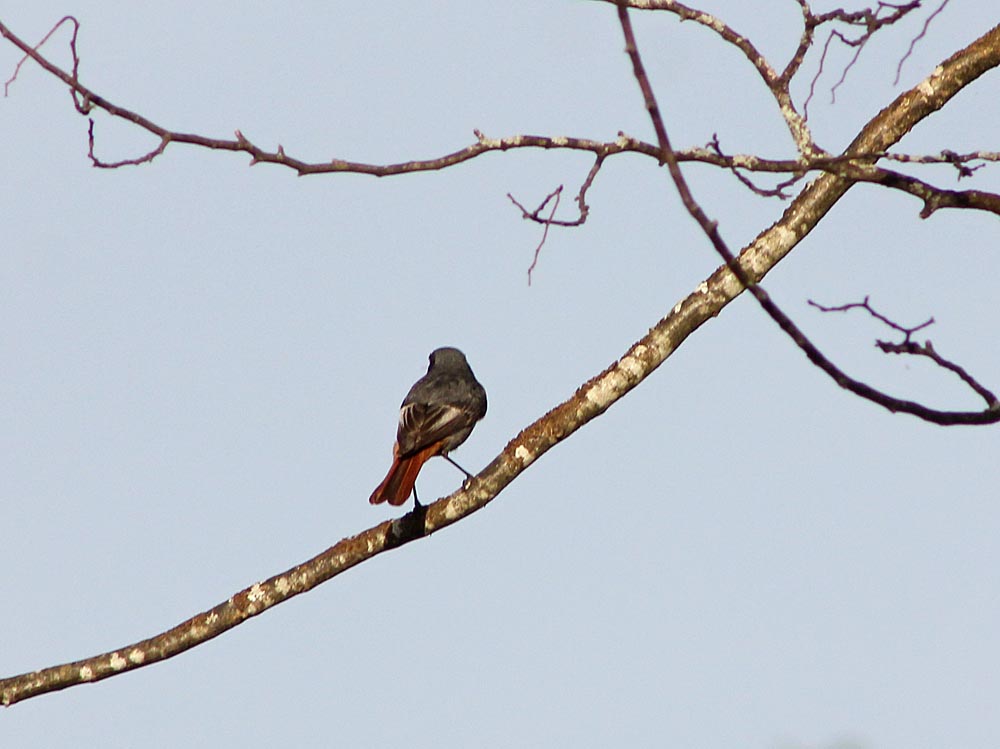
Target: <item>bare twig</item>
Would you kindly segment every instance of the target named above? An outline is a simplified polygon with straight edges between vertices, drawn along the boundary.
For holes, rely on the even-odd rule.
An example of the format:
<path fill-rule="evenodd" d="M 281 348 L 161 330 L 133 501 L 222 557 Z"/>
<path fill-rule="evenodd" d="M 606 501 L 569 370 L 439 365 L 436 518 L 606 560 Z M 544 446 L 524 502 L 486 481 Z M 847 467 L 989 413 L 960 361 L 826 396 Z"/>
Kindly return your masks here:
<path fill-rule="evenodd" d="M 814 29 L 826 23 L 839 23 L 847 26 L 865 28 L 864 34 L 856 38 L 850 38 L 836 28 L 831 30 L 824 44 L 816 73 L 810 82 L 809 93 L 803 105 L 803 111 L 808 118 L 808 107 L 814 94 L 816 85 L 823 72 L 830 45 L 835 38 L 839 40 L 846 46 L 856 48 L 853 56 L 842 70 L 840 77 L 831 88 L 831 102 L 836 103 L 836 91 L 844 83 L 849 72 L 855 65 L 862 51 L 874 34 L 883 28 L 895 24 L 911 12 L 919 8 L 921 4 L 920 0 L 914 0 L 904 4 L 896 4 L 879 1 L 876 7 L 850 12 L 840 9 L 833 10 L 822 14 L 814 14 L 806 7 L 804 11 L 806 28 Z M 887 15 L 879 16 L 885 10 L 890 11 Z M 800 4 L 804 4 L 804 0 L 800 0 Z"/>
<path fill-rule="evenodd" d="M 862 309 L 889 327 L 903 334 L 905 340 L 898 342 L 877 340 L 875 346 L 885 353 L 922 356 L 929 358 L 939 366 L 956 374 L 973 390 L 989 404 L 997 403 L 997 397 L 988 389 L 983 386 L 962 367 L 946 359 L 938 354 L 929 339 L 922 344 L 912 340 L 913 334 L 928 327 L 934 323 L 933 317 L 922 323 L 911 327 L 902 326 L 878 312 L 870 305 L 868 295 L 862 302 L 833 306 L 825 306 L 808 299 L 809 304 L 824 312 L 844 312 L 854 309 Z"/>
<path fill-rule="evenodd" d="M 831 99 L 831 104 L 836 104 L 836 93 L 839 87 L 845 83 L 847 75 L 857 62 L 864 48 L 871 37 L 867 34 L 857 40 L 850 40 L 838 31 L 832 31 L 828 41 L 834 38 L 838 39 L 846 45 L 854 47 L 855 51 L 849 62 L 844 66 L 838 79 L 830 89 Z M 824 56 L 828 47 L 824 46 Z"/>
<path fill-rule="evenodd" d="M 831 33 L 824 44 L 823 49 L 818 64 L 817 70 L 810 82 L 808 93 L 803 103 L 803 110 L 804 116 L 808 121 L 809 113 L 809 106 L 815 93 L 815 89 L 818 82 L 824 71 L 825 63 L 829 46 L 833 39 L 833 35 Z"/>
<path fill-rule="evenodd" d="M 272 153 L 253 143 L 237 129 L 234 141 L 169 130 L 89 90 L 77 78 L 79 59 L 76 50 L 76 25 L 71 45 L 73 60 L 72 73 L 61 70 L 0 23 L 0 33 L 46 70 L 66 83 L 74 97 L 74 105 L 80 112 L 89 113 L 96 107 L 132 123 L 157 137 L 157 146 L 139 157 L 108 161 L 97 158 L 95 144 L 95 123 L 88 123 L 88 154 L 94 167 L 110 169 L 152 162 L 173 143 L 184 143 L 211 149 L 244 152 L 251 156 L 251 164 L 270 163 L 293 169 L 300 175 L 344 172 L 387 176 L 442 169 L 473 159 L 487 152 L 531 148 L 587 151 L 595 155 L 595 161 L 576 198 L 581 213 L 577 219 L 568 221 L 553 220 L 554 225 L 575 226 L 583 224 L 589 212 L 585 197 L 607 157 L 628 152 L 659 158 L 660 147 L 619 133 L 615 141 L 601 141 L 577 137 L 521 135 L 492 138 L 477 130 L 473 144 L 443 156 L 391 164 L 359 163 L 336 158 L 321 162 L 310 162 L 288 155 L 281 145 Z M 802 155 L 796 159 L 768 159 L 750 154 L 725 155 L 717 148 L 706 147 L 675 151 L 678 162 L 696 161 L 731 169 L 749 188 L 761 194 L 768 194 L 744 178 L 740 171 L 783 173 L 791 175 L 774 189 L 777 194 L 798 181 L 800 176 L 816 170 L 843 172 L 842 167 L 867 165 L 883 158 L 910 163 L 952 163 L 959 171 L 959 176 L 969 176 L 977 167 L 963 166 L 970 161 L 999 161 L 1000 153 L 985 151 L 959 155 L 946 151 L 939 155 L 914 155 L 859 151 L 837 156 L 818 151 Z M 977 208 L 993 205 L 989 193 L 945 194 L 935 201 L 933 185 L 909 183 L 909 191 L 919 195 L 932 210 L 946 206 Z M 723 36 L 745 45 L 750 43 L 734 32 L 724 30 Z M 869 172 L 869 181 L 877 181 L 876 176 Z M 61 22 L 76 22 L 71 16 Z M 540 215 L 530 220 L 545 221 Z M 897 179 L 894 188 L 904 183 Z"/>
<path fill-rule="evenodd" d="M 222 139 L 170 130 L 133 111 L 114 103 L 83 85 L 77 78 L 78 59 L 75 48 L 75 35 L 72 43 L 74 60 L 73 72 L 69 73 L 59 68 L 12 32 L 6 25 L 0 22 L 0 33 L 48 72 L 61 80 L 69 87 L 78 111 L 88 115 L 96 106 L 114 117 L 121 118 L 158 137 L 159 145 L 140 157 L 111 162 L 99 161 L 91 151 L 93 165 L 107 168 L 148 163 L 174 143 L 182 143 L 212 149 L 247 153 L 251 158 L 251 165 L 266 163 L 281 165 L 295 170 L 300 175 L 331 173 L 358 173 L 381 177 L 444 169 L 493 151 L 504 151 L 515 148 L 563 149 L 589 151 L 602 159 L 608 155 L 624 151 L 646 152 L 655 151 L 655 147 L 636 141 L 626 142 L 622 139 L 608 143 L 575 137 L 518 135 L 505 138 L 489 138 L 479 131 L 475 131 L 476 143 L 440 157 L 385 165 L 356 162 L 335 158 L 322 162 L 309 162 L 287 155 L 280 145 L 273 151 L 268 151 L 252 142 L 237 129 L 234 139 Z"/>
<path fill-rule="evenodd" d="M 941 154 L 942 158 L 947 160 L 957 171 L 957 180 L 967 177 L 972 177 L 974 172 L 984 167 L 986 164 L 981 164 L 971 167 L 967 166 L 964 157 L 950 150 L 944 150 Z"/>
<path fill-rule="evenodd" d="M 995 403 L 997 399 L 994 393 L 983 386 L 976 380 L 961 366 L 941 357 L 935 350 L 931 341 L 927 340 L 922 344 L 912 341 L 906 341 L 897 343 L 882 341 L 877 341 L 876 346 L 886 353 L 918 355 L 928 357 L 939 366 L 956 374 L 973 390 L 988 403 Z"/>
<path fill-rule="evenodd" d="M 579 209 L 579 214 L 576 219 L 566 220 L 554 218 L 554 209 L 547 218 L 541 215 L 547 204 L 554 198 L 558 201 L 559 196 L 564 187 L 561 185 L 547 196 L 535 210 L 529 211 L 508 192 L 507 196 L 511 202 L 521 210 L 523 219 L 546 225 L 572 228 L 580 226 L 586 222 L 590 209 L 586 201 L 586 195 L 602 165 L 605 157 L 605 153 L 599 153 L 594 164 L 582 184 L 575 199 Z"/>
<path fill-rule="evenodd" d="M 984 191 L 974 190 L 948 190 L 934 186 L 922 180 L 891 170 L 870 166 L 858 166 L 853 164 L 848 166 L 842 165 L 833 167 L 832 171 L 842 174 L 858 182 L 869 182 L 910 194 L 922 200 L 924 205 L 920 212 L 920 217 L 925 219 L 941 208 L 970 208 L 1000 215 L 1000 195 Z"/>
<path fill-rule="evenodd" d="M 739 181 L 753 193 L 762 197 L 777 197 L 782 200 L 788 200 L 791 196 L 784 191 L 799 181 L 805 176 L 805 172 L 797 172 L 787 179 L 779 183 L 773 188 L 761 188 L 741 173 L 741 168 L 731 163 L 726 166 Z M 714 153 L 723 159 L 727 159 L 721 148 L 717 134 L 713 133 L 712 139 L 707 145 Z"/>
<path fill-rule="evenodd" d="M 791 63 L 782 74 L 778 74 L 768 60 L 749 39 L 718 17 L 702 10 L 687 6 L 674 0 L 604 0 L 615 4 L 619 9 L 632 7 L 638 10 L 657 10 L 669 12 L 677 16 L 683 21 L 691 21 L 706 27 L 717 34 L 726 42 L 737 48 L 755 69 L 775 99 L 781 114 L 800 154 L 804 157 L 824 154 L 823 150 L 815 143 L 805 118 L 798 112 L 790 93 L 789 85 L 796 66 Z"/>
<path fill-rule="evenodd" d="M 137 165 L 150 162 L 162 153 L 170 143 L 170 139 L 166 137 L 161 138 L 160 144 L 155 148 L 141 157 L 110 162 L 105 162 L 96 157 L 95 150 L 94 121 L 90 118 L 88 130 L 88 155 L 94 167 L 108 169 L 114 169 L 128 165 Z"/>
<path fill-rule="evenodd" d="M 535 210 L 529 212 L 510 192 L 507 196 L 515 206 L 521 210 L 523 219 L 533 221 L 544 226 L 542 238 L 535 250 L 532 262 L 528 270 L 528 284 L 531 285 L 533 272 L 537 265 L 541 249 L 544 246 L 550 226 L 569 227 L 578 227 L 586 222 L 590 208 L 586 201 L 586 193 L 592 185 L 604 161 L 606 153 L 600 152 L 582 184 L 575 199 L 579 210 L 578 218 L 571 220 L 563 220 L 555 219 L 555 214 L 558 207 L 563 186 L 559 186 L 556 190 L 549 194 Z M 542 213 L 548 203 L 554 199 L 555 203 L 546 218 Z"/>
<path fill-rule="evenodd" d="M 917 163 L 924 164 L 945 163 L 952 164 L 958 172 L 958 178 L 971 177 L 973 172 L 986 165 L 980 164 L 973 167 L 965 166 L 971 161 L 994 162 L 1000 161 L 1000 152 L 979 151 L 962 154 L 949 150 L 944 150 L 936 155 L 920 155 L 893 153 L 885 153 L 878 157 L 905 163 Z"/>
<path fill-rule="evenodd" d="M 18 61 L 12 74 L 6 81 L 4 87 L 4 96 L 8 97 L 10 86 L 15 82 L 24 63 L 30 58 L 35 57 L 31 53 L 36 53 L 63 24 L 68 22 L 73 24 L 73 30 L 70 42 L 73 62 L 73 68 L 72 79 L 76 80 L 78 73 L 79 60 L 76 50 L 76 43 L 80 25 L 75 16 L 67 15 L 60 19 L 46 34 L 39 42 L 28 50 L 22 48 L 25 52 L 24 56 Z"/>
<path fill-rule="evenodd" d="M 935 322 L 933 317 L 922 323 L 912 327 L 902 326 L 878 312 L 870 304 L 868 295 L 862 302 L 849 303 L 837 306 L 825 306 L 810 299 L 807 303 L 823 312 L 844 312 L 854 309 L 864 309 L 873 317 L 895 330 L 904 334 L 904 342 L 909 342 L 913 334 L 930 326 Z"/>
<path fill-rule="evenodd" d="M 543 231 L 541 239 L 534 252 L 533 259 L 527 271 L 528 285 L 531 285 L 533 272 L 537 265 L 541 250 L 547 239 L 550 226 L 554 225 L 567 226 L 579 225 L 582 221 L 574 223 L 558 222 L 553 219 L 558 207 L 563 186 L 560 185 L 542 201 L 540 205 L 534 211 L 529 213 L 509 192 L 507 196 L 522 212 L 522 218 L 533 220 L 543 225 Z M 539 215 L 550 201 L 554 202 L 548 218 L 543 218 Z"/>
<path fill-rule="evenodd" d="M 579 216 L 578 225 L 582 225 L 588 217 L 590 208 L 586 200 L 587 192 L 593 184 L 599 171 L 602 167 L 607 154 L 602 152 L 597 154 L 595 161 L 582 184 L 575 199 L 579 210 Z"/>
<path fill-rule="evenodd" d="M 941 13 L 948 4 L 950 0 L 943 0 L 941 4 L 925 19 L 922 29 L 911 41 L 906 52 L 899 61 L 893 85 L 898 85 L 900 80 L 902 68 L 906 61 L 912 54 L 916 45 L 926 34 L 931 23 L 936 16 Z"/>
<path fill-rule="evenodd" d="M 545 223 L 542 237 L 534 253 L 533 259 L 527 273 L 528 277 L 528 284 L 531 285 L 532 274 L 537 264 L 540 252 L 547 238 L 548 231 L 551 224 L 551 219 L 555 214 L 558 208 L 562 187 L 561 185 L 556 191 L 554 195 L 555 197 L 550 215 L 550 221 Z"/>
<path fill-rule="evenodd" d="M 568 222 L 557 221 L 552 218 L 553 211 L 548 218 L 541 216 L 541 213 L 551 201 L 555 200 L 558 205 L 558 197 L 563 189 L 563 185 L 559 185 L 556 189 L 549 193 L 542 201 L 537 208 L 529 212 L 525 206 L 515 198 L 511 193 L 507 193 L 508 198 L 522 213 L 522 219 L 529 220 L 548 226 L 553 224 L 564 225 Z"/>
<path fill-rule="evenodd" d="M 800 7 L 803 23 L 803 27 L 798 46 L 780 76 L 787 86 L 800 69 L 807 53 L 812 46 L 815 34 L 814 16 L 807 0 L 796 0 Z M 808 119 L 808 111 L 806 106 L 803 110 L 804 119 Z"/>

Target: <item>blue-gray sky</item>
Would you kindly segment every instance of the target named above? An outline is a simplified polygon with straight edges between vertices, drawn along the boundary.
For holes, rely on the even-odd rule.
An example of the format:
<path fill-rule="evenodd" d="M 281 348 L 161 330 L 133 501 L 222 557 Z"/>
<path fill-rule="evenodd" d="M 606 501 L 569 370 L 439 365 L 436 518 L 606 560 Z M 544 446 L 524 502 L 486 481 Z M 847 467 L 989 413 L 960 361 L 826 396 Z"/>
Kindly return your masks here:
<path fill-rule="evenodd" d="M 746 299 L 739 299 L 611 411 L 544 456 L 484 511 L 435 536 L 380 557 L 173 660 L 99 683 L 37 698 L 0 712 L 0 745 L 61 747 L 292 746 L 599 746 L 995 748 L 1000 737 L 1000 566 L 996 428 L 940 428 L 881 410 L 836 388 Z M 535 203 L 560 183 L 572 195 L 592 163 L 588 155 L 535 151 L 495 153 L 445 172 L 381 179 L 350 175 L 304 177 L 236 155 L 175 146 L 152 164 L 108 172 L 89 167 L 85 124 L 60 83 L 27 63 L 0 110 L 4 250 L 0 253 L 0 432 L 3 676 L 95 654 L 153 635 L 395 513 L 365 501 L 388 467 L 398 404 L 436 346 L 459 345 L 489 392 L 490 412 L 455 458 L 478 471 L 516 433 L 621 354 L 719 264 L 653 161 L 632 156 L 609 160 L 590 193 L 591 217 L 582 229 L 550 232 L 530 288 L 525 275 L 540 235 L 504 197 Z M 237 127 L 256 143 L 306 158 L 388 162 L 439 155 L 471 143 L 476 127 L 491 136 L 531 133 L 613 139 L 619 130 L 652 140 L 612 6 L 595 3 L 243 4 L 78 2 L 71 7 L 41 0 L 0 7 L 0 18 L 25 39 L 37 40 L 67 11 L 81 19 L 81 80 L 103 95 L 170 128 L 229 138 Z M 925 337 L 988 384 L 1000 386 L 996 295 L 997 218 L 945 210 L 922 222 L 916 199 L 858 186 L 768 278 L 765 286 L 844 369 L 896 394 L 948 408 L 980 407 L 955 378 L 922 362 L 881 356 L 871 344 L 889 332 L 861 315 L 823 317 L 805 303 L 871 300 L 903 324 L 937 319 Z M 725 150 L 789 156 L 792 146 L 773 104 L 745 60 L 699 26 L 634 13 L 640 43 L 676 146 L 702 145 L 717 132 Z M 927 14 L 873 40 L 831 106 L 828 91 L 849 54 L 838 50 L 810 111 L 819 144 L 839 150 L 872 115 L 997 21 L 990 0 L 953 1 L 920 42 L 894 88 L 895 65 Z M 907 152 L 997 149 L 997 72 L 978 81 L 902 141 Z M 737 248 L 772 222 L 785 205 L 755 197 L 717 169 L 687 168 L 697 196 Z M 799 16 L 794 1 L 708 4 L 782 62 L 797 41 Z M 97 151 L 106 159 L 135 157 L 156 142 L 97 114 Z M 425 500 L 453 491 L 458 473 L 435 460 L 418 481 Z M 961 185 L 1000 190 L 996 166 Z M 66 30 L 43 49 L 66 64 Z M 0 69 L 6 78 L 20 55 L 2 43 Z M 953 171 L 942 166 L 924 174 L 953 187 Z"/>

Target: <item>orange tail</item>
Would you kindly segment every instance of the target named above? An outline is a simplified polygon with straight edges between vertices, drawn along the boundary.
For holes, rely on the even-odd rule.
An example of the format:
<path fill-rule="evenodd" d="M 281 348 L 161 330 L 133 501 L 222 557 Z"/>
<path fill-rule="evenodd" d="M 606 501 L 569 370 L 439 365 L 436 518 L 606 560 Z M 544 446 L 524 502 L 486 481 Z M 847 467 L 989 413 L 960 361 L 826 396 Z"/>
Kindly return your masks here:
<path fill-rule="evenodd" d="M 371 504 L 378 504 L 387 501 L 391 505 L 396 506 L 404 504 L 412 492 L 418 474 L 425 462 L 435 454 L 440 445 L 434 444 L 415 454 L 402 458 L 397 455 L 398 447 L 394 451 L 393 462 L 386 476 L 378 487 L 373 492 L 369 500 Z"/>

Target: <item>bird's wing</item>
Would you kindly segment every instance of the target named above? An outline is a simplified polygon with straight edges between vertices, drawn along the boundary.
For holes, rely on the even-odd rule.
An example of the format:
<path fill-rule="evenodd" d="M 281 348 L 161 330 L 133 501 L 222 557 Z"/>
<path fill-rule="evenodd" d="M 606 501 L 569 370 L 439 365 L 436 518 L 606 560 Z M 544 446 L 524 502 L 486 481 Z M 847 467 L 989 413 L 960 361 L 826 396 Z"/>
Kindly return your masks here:
<path fill-rule="evenodd" d="M 443 404 L 431 404 L 417 402 L 405 404 L 401 407 L 397 435 L 397 441 L 400 455 L 409 455 L 471 426 L 476 420 L 475 416 L 467 411 L 457 407 Z"/>

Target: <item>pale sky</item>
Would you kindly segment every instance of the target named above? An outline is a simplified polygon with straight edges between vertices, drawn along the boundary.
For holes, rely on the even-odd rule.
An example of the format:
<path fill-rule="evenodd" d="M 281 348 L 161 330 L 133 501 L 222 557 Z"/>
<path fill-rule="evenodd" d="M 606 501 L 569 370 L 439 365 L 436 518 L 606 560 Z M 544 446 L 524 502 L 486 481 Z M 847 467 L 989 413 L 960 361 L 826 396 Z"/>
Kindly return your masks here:
<path fill-rule="evenodd" d="M 171 661 L 0 709 L 0 747 L 602 747 L 995 749 L 1000 741 L 1000 514 L 997 428 L 943 428 L 882 410 L 837 388 L 745 297 L 697 333 L 637 390 L 533 465 L 485 510 L 434 536 L 381 556 Z M 234 154 L 175 145 L 151 164 L 108 172 L 89 166 L 86 125 L 59 82 L 28 63 L 0 106 L 4 249 L 0 254 L 0 452 L 3 582 L 0 675 L 7 676 L 119 648 L 162 631 L 400 511 L 366 502 L 388 467 L 399 403 L 437 346 L 461 347 L 489 395 L 489 414 L 453 457 L 477 472 L 517 433 L 622 354 L 720 264 L 654 161 L 631 155 L 609 160 L 590 193 L 591 217 L 581 229 L 551 231 L 529 288 L 526 273 L 540 236 L 505 196 L 533 205 L 563 183 L 565 219 L 591 156 L 538 150 L 492 154 L 443 172 L 387 178 L 296 175 Z M 167 127 L 228 139 L 237 128 L 257 144 L 304 158 L 387 162 L 438 156 L 473 143 L 475 128 L 493 137 L 525 133 L 613 139 L 619 131 L 653 140 L 612 6 L 599 3 L 196 3 L 0 3 L 0 21 L 35 42 L 67 11 L 80 19 L 81 80 L 100 94 Z M 856 186 L 763 284 L 844 370 L 894 394 L 952 410 L 982 407 L 956 377 L 921 361 L 882 356 L 872 344 L 892 333 L 861 314 L 821 316 L 806 300 L 838 305 L 865 297 L 900 323 L 937 322 L 922 335 L 994 390 L 1000 387 L 996 297 L 997 217 L 947 210 L 921 221 L 917 199 Z M 676 147 L 703 145 L 717 132 L 724 149 L 787 158 L 794 152 L 773 102 L 743 58 L 700 27 L 665 16 L 633 13 L 640 44 Z M 951 0 L 892 85 L 897 63 L 929 11 L 871 41 L 832 104 L 828 92 L 850 53 L 837 49 L 809 111 L 818 142 L 838 151 L 870 117 L 997 21 L 993 0 Z M 905 152 L 998 150 L 999 73 L 988 73 L 901 142 Z M 774 221 L 787 204 L 750 195 L 729 173 L 687 166 L 694 193 L 737 249 Z M 799 36 L 797 3 L 718 1 L 708 5 L 783 64 Z M 109 160 L 140 156 L 155 140 L 97 113 L 97 153 Z M 427 501 L 457 489 L 461 474 L 435 459 L 417 481 Z M 950 166 L 920 173 L 943 187 L 1000 190 L 996 165 L 957 184 Z M 68 63 L 66 29 L 42 49 L 53 61 Z M 20 55 L 4 40 L 0 68 L 7 78 Z"/>

